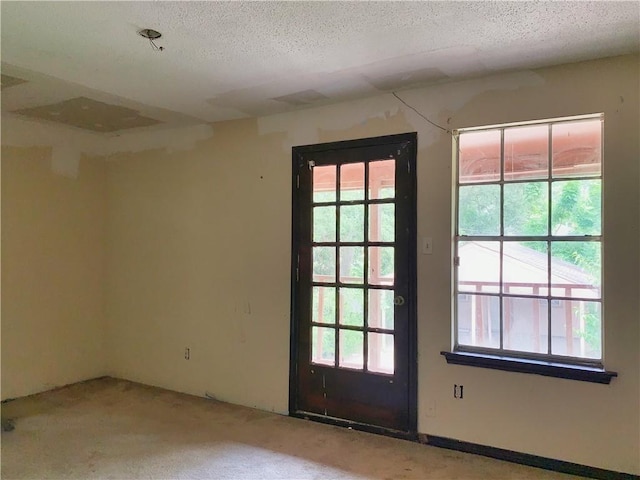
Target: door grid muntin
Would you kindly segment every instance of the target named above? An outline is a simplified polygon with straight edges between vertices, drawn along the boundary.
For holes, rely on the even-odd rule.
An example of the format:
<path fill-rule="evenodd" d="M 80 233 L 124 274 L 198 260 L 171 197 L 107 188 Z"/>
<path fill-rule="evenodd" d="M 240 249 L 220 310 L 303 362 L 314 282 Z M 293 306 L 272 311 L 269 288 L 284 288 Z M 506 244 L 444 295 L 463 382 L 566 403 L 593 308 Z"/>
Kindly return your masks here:
<path fill-rule="evenodd" d="M 312 218 L 311 227 L 313 231 L 315 224 L 313 220 L 316 209 L 324 207 L 335 207 L 335 226 L 334 239 L 330 241 L 314 241 L 315 231 L 311 234 L 312 259 L 322 247 L 334 249 L 333 256 L 333 275 L 318 275 L 314 270 L 315 261 L 312 260 L 312 296 L 309 334 L 311 345 L 309 352 L 311 365 L 361 371 L 378 375 L 393 375 L 394 371 L 371 370 L 372 359 L 368 358 L 371 339 L 394 342 L 395 326 L 370 326 L 370 291 L 389 291 L 393 300 L 391 307 L 391 318 L 395 317 L 394 313 L 396 300 L 394 276 L 385 283 L 379 281 L 379 271 L 372 275 L 371 261 L 373 256 L 378 268 L 382 263 L 382 258 L 374 253 L 376 249 L 392 248 L 393 268 L 392 274 L 395 274 L 395 252 L 396 246 L 395 219 L 393 241 L 370 240 L 373 238 L 380 238 L 382 225 L 378 225 L 378 232 L 372 232 L 372 217 L 370 209 L 378 205 L 393 205 L 394 217 L 396 212 L 395 178 L 396 160 L 392 157 L 356 162 L 345 162 L 339 161 L 331 165 L 318 165 L 309 160 L 308 165 L 312 173 Z M 342 241 L 342 208 L 362 205 L 362 241 Z M 362 324 L 350 325 L 342 321 L 344 305 L 341 301 L 341 292 L 347 289 L 362 291 Z M 371 183 L 371 165 L 377 166 L 390 161 L 394 179 L 386 188 L 394 187 L 393 196 L 381 196 Z M 344 193 L 350 189 L 343 187 L 343 173 L 345 165 L 352 169 L 359 164 L 363 164 L 362 198 L 345 198 Z M 361 364 L 350 364 L 341 360 L 341 337 L 348 335 L 356 335 L 361 334 L 362 341 Z M 343 275 L 344 270 L 341 255 L 349 247 L 362 249 L 362 279 Z M 322 197 L 316 189 L 314 169 L 325 168 L 335 168 L 335 179 L 327 199 Z M 333 298 L 333 322 L 324 322 L 320 310 L 324 305 L 318 297 L 318 306 L 313 292 L 317 287 L 334 288 Z M 321 328 L 323 333 L 333 331 L 329 336 L 333 341 L 333 357 L 332 362 L 314 355 L 317 342 L 322 345 L 325 340 L 315 338 Z M 316 322 L 313 311 L 317 307 L 319 315 Z M 381 209 L 379 209 L 377 222 L 381 222 Z M 395 360 L 393 352 L 391 358 L 394 366 Z M 377 305 L 380 315 L 382 310 L 381 306 Z M 318 288 L 318 292 L 324 291 Z"/>

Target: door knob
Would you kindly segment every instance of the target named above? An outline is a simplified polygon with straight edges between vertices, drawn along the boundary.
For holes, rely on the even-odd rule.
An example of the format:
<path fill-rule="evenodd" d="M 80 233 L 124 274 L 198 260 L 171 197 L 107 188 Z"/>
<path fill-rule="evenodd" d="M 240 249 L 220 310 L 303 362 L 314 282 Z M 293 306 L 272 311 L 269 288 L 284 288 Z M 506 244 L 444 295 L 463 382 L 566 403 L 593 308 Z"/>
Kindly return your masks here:
<path fill-rule="evenodd" d="M 404 305 L 405 301 L 404 297 L 400 295 L 394 297 L 394 305 L 399 306 L 400 306 Z"/>

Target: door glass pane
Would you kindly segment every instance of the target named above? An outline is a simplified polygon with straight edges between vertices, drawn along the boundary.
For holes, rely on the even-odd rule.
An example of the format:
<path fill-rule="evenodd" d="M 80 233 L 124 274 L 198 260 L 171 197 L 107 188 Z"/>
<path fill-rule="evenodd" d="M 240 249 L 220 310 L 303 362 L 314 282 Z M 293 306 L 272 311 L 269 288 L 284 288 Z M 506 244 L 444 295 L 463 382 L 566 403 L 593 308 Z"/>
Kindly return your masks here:
<path fill-rule="evenodd" d="M 461 292 L 485 292 L 498 293 L 500 288 L 500 242 L 492 242 L 475 241 L 471 242 L 460 242 L 458 252 L 459 259 L 458 276 L 458 290 Z"/>
<path fill-rule="evenodd" d="M 564 355 L 585 358 L 598 359 L 602 357 L 601 347 L 602 343 L 601 308 L 600 302 L 596 302 L 561 300 L 552 300 L 551 312 L 552 330 L 552 353 L 558 355 Z"/>
<path fill-rule="evenodd" d="M 373 204 L 369 205 L 369 241 L 376 242 L 395 242 L 395 206 L 392 202 L 388 204 Z"/>
<path fill-rule="evenodd" d="M 369 264 L 368 283 L 372 285 L 394 285 L 394 247 L 369 247 Z"/>
<path fill-rule="evenodd" d="M 340 201 L 359 200 L 364 200 L 364 163 L 355 163 L 351 164 L 345 164 L 340 166 Z"/>
<path fill-rule="evenodd" d="M 364 205 L 354 205 L 350 206 L 340 206 L 340 242 L 364 242 Z"/>
<path fill-rule="evenodd" d="M 576 298 L 601 299 L 601 242 L 574 242 L 551 242 L 551 296 Z"/>
<path fill-rule="evenodd" d="M 313 299 L 312 322 L 321 323 L 331 324 L 335 323 L 335 287 L 327 287 L 313 286 Z"/>
<path fill-rule="evenodd" d="M 601 235 L 601 179 L 595 180 L 577 180 L 552 182 L 552 234 L 557 235 Z"/>
<path fill-rule="evenodd" d="M 363 369 L 363 332 L 358 331 L 342 330 L 339 331 L 340 339 L 340 353 L 339 366 L 342 367 L 357 369 Z"/>
<path fill-rule="evenodd" d="M 528 183 L 513 183 L 504 185 L 504 234 L 508 236 L 546 236 L 548 231 L 548 182 L 530 182 Z"/>
<path fill-rule="evenodd" d="M 457 295 L 457 308 L 458 320 L 457 324 L 458 342 L 461 345 L 475 346 L 489 348 L 498 348 L 500 344 L 500 306 L 499 297 L 482 295 L 462 294 Z"/>
<path fill-rule="evenodd" d="M 547 125 L 540 125 L 512 128 L 505 128 L 504 133 L 504 180 L 536 179 L 548 179 L 548 163 L 549 151 L 548 147 L 549 137 L 549 129 Z"/>
<path fill-rule="evenodd" d="M 500 185 L 476 185 L 474 186 L 464 186 L 459 188 L 459 202 L 458 206 L 459 232 L 460 235 L 493 235 L 495 236 L 500 234 Z"/>
<path fill-rule="evenodd" d="M 368 333 L 368 370 L 374 372 L 392 374 L 394 373 L 394 336 L 391 334 Z"/>
<path fill-rule="evenodd" d="M 340 288 L 340 302 L 339 306 L 340 312 L 340 324 L 347 325 L 360 326 L 364 326 L 364 290 L 361 288 Z"/>
<path fill-rule="evenodd" d="M 392 290 L 370 289 L 368 292 L 369 296 L 368 313 L 368 326 L 376 328 L 394 329 L 394 291 Z"/>
<path fill-rule="evenodd" d="M 503 242 L 503 294 L 517 294 L 541 296 L 546 296 L 548 291 L 548 267 L 547 242 Z"/>
<path fill-rule="evenodd" d="M 323 202 L 336 201 L 336 168 L 335 164 L 330 166 L 313 167 L 313 202 Z"/>
<path fill-rule="evenodd" d="M 364 268 L 364 247 L 340 247 L 340 282 L 347 283 L 362 284 L 364 280 L 363 272 Z"/>
<path fill-rule="evenodd" d="M 335 330 L 331 328 L 312 326 L 312 363 L 335 366 Z"/>
<path fill-rule="evenodd" d="M 500 180 L 500 160 L 501 134 L 500 130 L 486 130 L 488 131 L 470 132 L 459 135 L 459 177 L 460 183 L 470 183 L 492 181 L 496 181 Z"/>
<path fill-rule="evenodd" d="M 313 242 L 334 242 L 336 239 L 336 206 L 326 206 L 324 207 L 313 207 Z"/>
<path fill-rule="evenodd" d="M 593 120 L 552 124 L 552 152 L 553 156 L 552 173 L 553 178 L 599 175 L 601 174 L 601 126 L 603 122 L 599 119 Z"/>
<path fill-rule="evenodd" d="M 395 194 L 395 160 L 384 160 L 382 161 L 374 161 L 369 163 L 369 199 L 379 199 L 394 198 Z"/>
<path fill-rule="evenodd" d="M 505 297 L 503 304 L 503 317 L 504 327 L 503 340 L 505 349 L 523 352 L 548 353 L 548 299 Z"/>
<path fill-rule="evenodd" d="M 334 247 L 312 247 L 313 257 L 313 281 L 318 282 L 335 282 L 336 262 L 336 255 Z"/>

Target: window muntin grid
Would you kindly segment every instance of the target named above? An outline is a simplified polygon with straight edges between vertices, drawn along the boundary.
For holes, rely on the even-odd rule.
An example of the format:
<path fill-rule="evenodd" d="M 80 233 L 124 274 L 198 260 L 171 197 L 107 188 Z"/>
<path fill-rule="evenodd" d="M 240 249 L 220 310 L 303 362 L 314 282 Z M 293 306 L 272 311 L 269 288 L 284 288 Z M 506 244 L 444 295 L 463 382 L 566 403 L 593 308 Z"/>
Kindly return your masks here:
<path fill-rule="evenodd" d="M 475 351 L 511 356 L 601 365 L 603 339 L 601 269 L 602 243 L 602 143 L 603 115 L 592 115 L 536 122 L 460 130 L 456 132 L 455 180 L 454 307 L 454 348 L 459 351 Z M 567 199 L 582 199 L 586 194 L 593 205 L 588 205 L 593 211 L 587 217 L 567 208 Z M 572 246 L 577 253 L 587 252 L 582 266 L 578 260 L 566 262 Z M 571 217 L 580 214 L 585 218 L 575 222 Z M 524 218 L 527 222 L 520 224 L 515 220 Z"/>

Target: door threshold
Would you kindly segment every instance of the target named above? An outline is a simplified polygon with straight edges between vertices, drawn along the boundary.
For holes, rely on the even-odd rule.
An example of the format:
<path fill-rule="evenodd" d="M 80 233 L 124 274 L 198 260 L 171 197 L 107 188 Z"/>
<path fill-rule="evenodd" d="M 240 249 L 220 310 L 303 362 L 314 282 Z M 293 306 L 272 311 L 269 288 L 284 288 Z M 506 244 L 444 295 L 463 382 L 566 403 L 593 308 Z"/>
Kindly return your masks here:
<path fill-rule="evenodd" d="M 405 440 L 414 441 L 418 440 L 418 436 L 417 432 L 412 432 L 393 429 L 344 419 L 320 414 L 298 410 L 296 411 L 291 411 L 289 415 L 293 417 L 317 422 L 346 428 L 364 432 L 382 435 Z"/>

